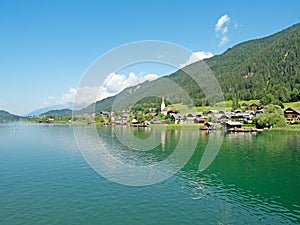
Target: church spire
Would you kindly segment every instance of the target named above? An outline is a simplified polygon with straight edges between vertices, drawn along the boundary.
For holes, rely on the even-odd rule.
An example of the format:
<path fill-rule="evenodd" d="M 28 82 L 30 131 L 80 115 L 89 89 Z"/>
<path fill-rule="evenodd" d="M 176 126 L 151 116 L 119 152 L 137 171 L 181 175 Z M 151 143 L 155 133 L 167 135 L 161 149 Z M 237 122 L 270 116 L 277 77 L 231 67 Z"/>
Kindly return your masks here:
<path fill-rule="evenodd" d="M 164 96 L 162 98 L 161 109 L 161 113 L 165 107 Z"/>

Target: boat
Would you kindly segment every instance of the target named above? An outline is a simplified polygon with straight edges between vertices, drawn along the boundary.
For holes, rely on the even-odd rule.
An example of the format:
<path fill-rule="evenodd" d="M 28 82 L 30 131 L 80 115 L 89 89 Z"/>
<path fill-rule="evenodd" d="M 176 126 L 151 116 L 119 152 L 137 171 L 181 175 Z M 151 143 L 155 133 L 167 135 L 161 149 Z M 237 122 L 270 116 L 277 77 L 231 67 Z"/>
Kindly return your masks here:
<path fill-rule="evenodd" d="M 255 128 L 249 127 L 251 128 L 231 128 L 226 131 L 230 132 L 257 132 L 257 129 Z"/>
<path fill-rule="evenodd" d="M 144 123 L 140 123 L 142 124 L 130 124 L 131 127 L 148 127 L 148 125 Z"/>
<path fill-rule="evenodd" d="M 216 130 L 216 128 L 204 127 L 200 127 L 200 131 L 201 130 L 207 131 Z"/>
<path fill-rule="evenodd" d="M 151 124 L 150 123 L 146 121 L 147 122 L 139 123 L 134 119 L 130 125 L 130 126 L 135 127 L 147 127 Z"/>
<path fill-rule="evenodd" d="M 200 130 L 206 130 L 207 131 L 216 130 L 215 125 L 213 122 L 206 122 L 205 121 L 204 126 L 200 127 Z"/>

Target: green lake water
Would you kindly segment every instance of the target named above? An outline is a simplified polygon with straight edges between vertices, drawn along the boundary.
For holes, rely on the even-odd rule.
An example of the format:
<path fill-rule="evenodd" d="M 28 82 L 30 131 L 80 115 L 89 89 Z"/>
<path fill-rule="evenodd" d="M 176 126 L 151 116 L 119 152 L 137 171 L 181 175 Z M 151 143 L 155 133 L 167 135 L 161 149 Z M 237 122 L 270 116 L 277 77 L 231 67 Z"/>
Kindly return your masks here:
<path fill-rule="evenodd" d="M 152 165 L 166 160 L 174 151 L 179 142 L 184 143 L 180 153 L 192 150 L 191 158 L 186 162 L 183 168 L 167 179 L 152 185 L 144 186 L 126 186 L 105 178 L 97 173 L 85 159 L 90 152 L 84 152 L 77 147 L 72 125 L 50 125 L 19 123 L 0 124 L 0 224 L 6 225 L 13 224 L 164 224 L 294 224 L 300 224 L 300 132 L 270 131 L 256 134 L 242 133 L 206 133 L 195 128 L 169 129 L 158 127 L 144 129 L 124 127 L 97 127 L 98 138 L 112 156 L 125 164 L 140 166 Z M 210 137 L 215 142 L 224 139 L 217 155 L 205 171 L 199 171 L 199 165 Z M 127 143 L 127 147 L 122 141 L 128 140 L 131 132 L 141 141 L 153 136 L 151 143 L 145 145 L 145 150 L 153 142 L 158 143 L 152 150 L 144 151 L 134 149 L 135 142 Z M 84 135 L 87 144 L 91 142 L 93 128 L 81 126 L 79 131 Z M 101 170 L 110 170 L 110 175 L 114 173 L 112 161 L 106 161 L 107 165 L 101 165 Z M 135 180 L 134 176 L 125 172 L 120 175 Z M 97 163 L 98 157 L 90 157 Z M 189 154 L 178 154 L 184 158 Z M 196 140 L 195 148 L 190 146 Z"/>

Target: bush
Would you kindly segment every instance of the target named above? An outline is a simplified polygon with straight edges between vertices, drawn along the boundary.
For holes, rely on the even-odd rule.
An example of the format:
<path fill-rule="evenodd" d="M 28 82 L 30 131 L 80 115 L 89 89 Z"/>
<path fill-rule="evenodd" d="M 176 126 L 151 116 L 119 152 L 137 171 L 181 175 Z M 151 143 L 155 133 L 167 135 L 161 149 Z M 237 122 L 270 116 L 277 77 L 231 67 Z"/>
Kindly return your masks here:
<path fill-rule="evenodd" d="M 270 104 L 264 108 L 264 113 L 260 114 L 257 115 L 254 120 L 257 127 L 260 128 L 269 127 L 267 128 L 274 127 L 285 127 L 286 125 L 286 121 L 282 110 L 280 106 Z"/>

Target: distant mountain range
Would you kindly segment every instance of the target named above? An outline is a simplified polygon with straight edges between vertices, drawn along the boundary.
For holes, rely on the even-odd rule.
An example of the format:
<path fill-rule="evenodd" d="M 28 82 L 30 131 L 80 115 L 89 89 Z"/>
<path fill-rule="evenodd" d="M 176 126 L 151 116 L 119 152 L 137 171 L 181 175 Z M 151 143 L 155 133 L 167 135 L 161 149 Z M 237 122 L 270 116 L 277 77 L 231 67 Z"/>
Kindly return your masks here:
<path fill-rule="evenodd" d="M 0 122 L 4 122 L 17 121 L 21 118 L 22 118 L 22 117 L 15 115 L 12 114 L 6 111 L 2 110 L 0 110 Z"/>
<path fill-rule="evenodd" d="M 50 106 L 35 110 L 23 116 L 26 116 L 24 117 L 33 116 L 46 115 L 47 112 L 52 111 L 60 110 L 71 109 L 69 110 L 73 109 L 73 102 L 68 102 L 70 103 L 56 105 L 52 106 Z M 82 104 L 77 106 L 77 110 L 79 110 L 87 106 L 87 104 Z"/>
<path fill-rule="evenodd" d="M 62 109 L 58 110 L 51 110 L 40 115 L 43 116 L 57 117 L 61 117 L 72 116 L 72 112 L 74 112 L 70 109 Z"/>
<path fill-rule="evenodd" d="M 73 104 L 74 103 L 70 102 L 69 103 L 51 106 L 42 108 L 31 112 L 23 116 L 21 116 L 15 115 L 3 110 L 0 110 L 0 122 L 4 122 L 17 121 L 21 119 L 22 118 L 24 118 L 32 116 L 48 116 L 57 117 L 68 116 L 72 116 L 72 112 Z M 87 106 L 86 104 L 83 104 L 78 106 L 78 109 L 81 109 Z"/>

